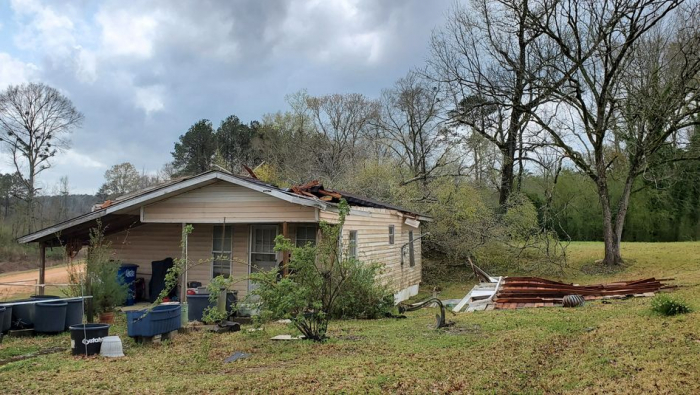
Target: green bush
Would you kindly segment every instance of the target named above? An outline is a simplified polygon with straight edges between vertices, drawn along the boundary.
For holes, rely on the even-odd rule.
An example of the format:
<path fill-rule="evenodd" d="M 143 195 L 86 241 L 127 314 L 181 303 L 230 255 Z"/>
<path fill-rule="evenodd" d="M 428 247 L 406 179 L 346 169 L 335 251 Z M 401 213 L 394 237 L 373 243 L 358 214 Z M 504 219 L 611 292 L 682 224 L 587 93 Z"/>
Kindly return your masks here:
<path fill-rule="evenodd" d="M 258 305 L 259 313 L 257 319 L 263 321 L 286 318 L 290 319 L 295 326 L 307 339 L 321 341 L 325 339 L 328 323 L 331 318 L 375 318 L 380 316 L 393 305 L 393 296 L 375 280 L 381 266 L 373 264 L 366 265 L 344 253 L 338 242 L 343 223 L 349 209 L 346 201 L 341 201 L 340 207 L 339 224 L 333 225 L 324 222 L 320 224 L 322 237 L 317 247 L 308 245 L 300 248 L 293 245 L 291 241 L 281 236 L 277 236 L 275 250 L 293 253 L 288 264 L 289 276 L 279 279 L 277 269 L 252 273 L 250 278 L 256 285 L 250 297 Z"/>
<path fill-rule="evenodd" d="M 652 299 L 651 306 L 652 310 L 657 313 L 667 316 L 674 316 L 674 315 L 690 313 L 692 310 L 685 301 L 671 296 L 666 294 L 659 294 Z"/>
<path fill-rule="evenodd" d="M 355 260 L 348 260 L 347 264 L 348 276 L 341 289 L 337 300 L 330 313 L 331 318 L 350 319 L 358 318 L 365 319 L 376 319 L 384 316 L 394 305 L 394 298 L 392 293 L 383 285 L 376 280 L 382 269 L 382 265 L 377 263 L 365 263 Z"/>
<path fill-rule="evenodd" d="M 86 287 L 93 297 L 93 301 L 99 313 L 104 313 L 113 311 L 115 307 L 123 304 L 128 296 L 129 288 L 127 284 L 118 278 L 119 261 L 110 260 L 111 254 L 110 243 L 104 239 L 104 229 L 100 221 L 98 221 L 97 227 L 90 229 L 90 254 L 88 254 L 85 277 L 80 279 L 86 283 Z M 73 286 L 80 286 L 78 283 Z"/>

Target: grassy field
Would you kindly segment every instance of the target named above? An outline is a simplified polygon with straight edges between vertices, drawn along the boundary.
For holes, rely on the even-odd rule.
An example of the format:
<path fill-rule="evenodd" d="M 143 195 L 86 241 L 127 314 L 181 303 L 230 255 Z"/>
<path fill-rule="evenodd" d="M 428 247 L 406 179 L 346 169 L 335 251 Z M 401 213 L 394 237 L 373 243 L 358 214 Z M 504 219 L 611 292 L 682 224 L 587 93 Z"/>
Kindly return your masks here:
<path fill-rule="evenodd" d="M 557 308 L 480 312 L 449 317 L 457 323 L 446 330 L 431 330 L 436 310 L 428 309 L 408 314 L 408 319 L 333 322 L 330 329 L 331 340 L 321 344 L 306 342 L 274 342 L 267 339 L 273 335 L 292 332 L 285 324 L 268 325 L 264 331 L 218 335 L 201 332 L 179 335 L 162 344 L 138 345 L 127 337 L 123 319 L 110 332 L 122 336 L 127 357 L 114 360 L 72 357 L 66 351 L 0 366 L 0 393 L 232 393 L 243 392 L 266 393 L 453 393 L 700 393 L 700 282 L 700 243 L 629 243 L 624 245 L 623 254 L 630 262 L 623 272 L 612 274 L 585 274 L 578 269 L 602 257 L 601 243 L 573 243 L 570 248 L 570 267 L 564 280 L 585 283 L 644 277 L 675 277 L 676 295 L 685 299 L 697 310 L 693 313 L 675 317 L 663 317 L 650 312 L 650 298 L 617 300 L 610 304 L 591 302 L 578 309 Z M 69 347 L 68 335 L 50 337 L 6 338 L 0 349 L 0 359 L 55 346 Z M 472 284 L 445 284 L 443 298 L 462 297 Z M 225 364 L 224 359 L 237 351 L 249 352 L 250 358 Z"/>

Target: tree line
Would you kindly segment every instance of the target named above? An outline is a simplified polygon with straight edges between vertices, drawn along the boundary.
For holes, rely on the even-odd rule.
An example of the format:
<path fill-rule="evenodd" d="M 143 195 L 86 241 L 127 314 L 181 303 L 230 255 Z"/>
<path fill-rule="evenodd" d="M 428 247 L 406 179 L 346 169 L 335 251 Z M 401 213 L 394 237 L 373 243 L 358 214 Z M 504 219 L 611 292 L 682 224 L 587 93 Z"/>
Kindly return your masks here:
<path fill-rule="evenodd" d="M 107 199 L 164 180 L 218 168 L 247 176 L 251 171 L 263 180 L 282 186 L 318 179 L 333 187 L 396 203 L 436 217 L 435 223 L 428 225 L 433 236 L 425 241 L 429 249 L 457 260 L 479 255 L 484 259 L 509 261 L 529 256 L 558 261 L 567 240 L 604 240 L 606 265 L 621 264 L 620 244 L 621 240 L 652 241 L 694 240 L 699 238 L 698 126 L 700 122 L 700 23 L 697 3 L 674 0 L 588 0 L 576 1 L 473 0 L 453 6 L 443 27 L 432 33 L 429 59 L 373 98 L 360 94 L 313 95 L 304 90 L 287 96 L 288 108 L 246 123 L 232 114 L 216 125 L 206 118 L 196 122 L 173 144 L 172 159 L 157 175 L 140 174 L 128 162 L 109 169 L 99 195 Z M 32 181 L 57 151 L 46 144 L 27 149 L 20 140 L 18 129 L 31 130 L 24 124 L 13 124 L 11 98 L 24 88 L 11 87 L 0 99 L 0 112 L 1 142 L 28 165 L 16 172 L 25 201 L 32 201 Z M 83 116 L 63 116 L 75 127 Z M 62 134 L 63 130 L 44 135 L 48 141 Z M 40 155 L 26 155 L 38 147 Z"/>

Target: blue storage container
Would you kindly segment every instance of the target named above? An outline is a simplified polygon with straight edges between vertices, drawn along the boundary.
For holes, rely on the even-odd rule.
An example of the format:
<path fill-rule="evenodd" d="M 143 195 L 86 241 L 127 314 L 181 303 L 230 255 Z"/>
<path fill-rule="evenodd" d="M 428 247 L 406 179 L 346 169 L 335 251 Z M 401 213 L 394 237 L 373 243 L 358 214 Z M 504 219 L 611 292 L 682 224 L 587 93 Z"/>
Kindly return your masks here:
<path fill-rule="evenodd" d="M 134 304 L 135 300 L 135 282 L 138 265 L 132 264 L 122 264 L 118 270 L 118 276 L 120 280 L 124 283 L 128 285 L 128 293 L 125 305 L 130 306 Z"/>
<path fill-rule="evenodd" d="M 178 304 L 174 305 L 161 305 L 154 307 L 151 311 L 146 310 L 130 311 L 126 312 L 127 318 L 127 328 L 128 336 L 133 337 L 152 337 L 156 335 L 168 333 L 181 328 L 181 306 Z"/>

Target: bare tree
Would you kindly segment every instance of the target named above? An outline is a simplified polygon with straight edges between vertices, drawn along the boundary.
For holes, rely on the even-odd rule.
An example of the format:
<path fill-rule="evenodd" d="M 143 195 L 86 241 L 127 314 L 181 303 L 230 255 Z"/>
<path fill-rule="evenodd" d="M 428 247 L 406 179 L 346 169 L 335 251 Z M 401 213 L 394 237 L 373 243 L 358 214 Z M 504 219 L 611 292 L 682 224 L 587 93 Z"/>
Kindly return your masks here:
<path fill-rule="evenodd" d="M 566 58 L 566 63 L 576 66 L 576 71 L 562 88 L 554 91 L 556 106 L 531 112 L 531 116 L 550 136 L 552 140 L 577 167 L 594 181 L 602 208 L 605 254 L 604 263 L 610 265 L 621 264 L 620 244 L 634 179 L 651 168 L 662 148 L 677 142 L 676 136 L 697 122 L 698 106 L 698 77 L 700 70 L 700 37 L 696 10 L 678 13 L 682 1 L 671 0 L 603 1 L 588 0 L 575 2 L 552 2 L 548 6 L 548 17 L 539 19 L 539 27 Z M 609 182 L 610 169 L 616 162 L 625 161 L 626 174 L 624 188 L 615 208 Z M 615 142 L 619 149 L 609 148 Z"/>
<path fill-rule="evenodd" d="M 321 134 L 325 142 L 324 147 L 316 152 L 319 167 L 323 170 L 325 176 L 332 179 L 339 175 L 348 168 L 352 168 L 362 154 L 362 143 L 372 120 L 376 118 L 377 110 L 377 103 L 360 94 L 334 94 L 320 97 L 307 97 L 306 104 L 314 122 L 317 132 Z"/>
<path fill-rule="evenodd" d="M 557 53 L 553 52 L 541 30 L 533 28 L 531 21 L 543 14 L 544 10 L 541 4 L 525 0 L 472 0 L 468 6 L 456 6 L 449 16 L 446 27 L 432 37 L 432 56 L 429 62 L 429 76 L 447 86 L 449 98 L 453 101 L 452 119 L 456 124 L 468 126 L 468 131 L 478 133 L 498 148 L 502 156 L 499 195 L 500 205 L 505 206 L 514 184 L 516 156 L 522 148 L 523 134 L 529 120 L 528 113 L 550 98 L 550 90 L 541 88 L 538 81 L 559 58 Z"/>
<path fill-rule="evenodd" d="M 80 126 L 84 116 L 75 109 L 71 101 L 57 90 L 42 83 L 30 83 L 10 87 L 0 94 L 0 142 L 10 154 L 16 170 L 21 176 L 26 189 L 25 200 L 27 204 L 27 231 L 32 232 L 34 220 L 34 205 L 37 192 L 36 179 L 39 174 L 51 166 L 50 159 L 69 145 L 68 133 Z"/>
<path fill-rule="evenodd" d="M 376 121 L 381 139 L 402 164 L 409 168 L 412 174 L 402 183 L 406 184 L 420 180 L 424 186 L 433 178 L 438 176 L 439 171 L 451 162 L 448 158 L 450 146 L 444 123 L 442 118 L 444 113 L 439 91 L 436 85 L 431 86 L 414 73 L 410 73 L 405 77 L 398 80 L 393 88 L 383 91 L 380 103 L 379 116 Z"/>

